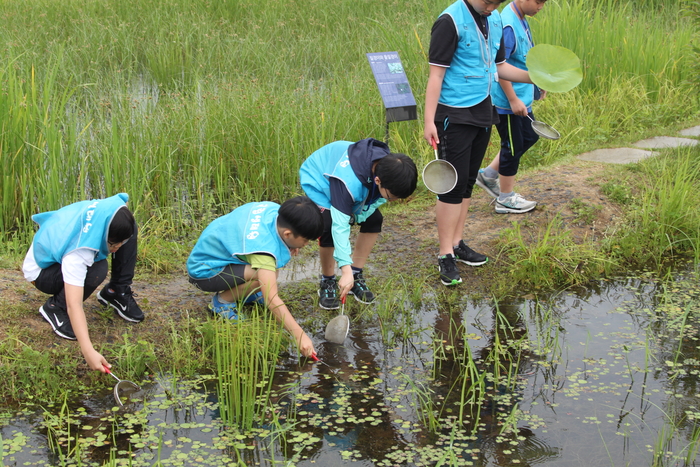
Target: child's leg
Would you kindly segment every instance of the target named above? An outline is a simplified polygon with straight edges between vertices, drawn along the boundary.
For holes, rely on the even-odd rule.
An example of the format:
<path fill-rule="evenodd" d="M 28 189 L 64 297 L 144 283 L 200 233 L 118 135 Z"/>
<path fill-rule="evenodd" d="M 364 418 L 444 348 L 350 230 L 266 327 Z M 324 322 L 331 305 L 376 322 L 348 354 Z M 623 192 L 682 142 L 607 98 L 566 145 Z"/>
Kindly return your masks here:
<path fill-rule="evenodd" d="M 353 268 L 362 269 L 365 265 L 372 250 L 381 231 L 383 220 L 383 216 L 378 208 L 365 221 L 360 224 L 360 229 L 353 252 Z"/>
<path fill-rule="evenodd" d="M 44 293 L 55 296 L 58 305 L 65 309 L 64 278 L 62 274 L 61 264 L 57 263 L 41 271 L 34 283 L 37 289 Z M 105 279 L 107 275 L 107 260 L 103 260 L 95 263 L 87 269 L 86 277 L 83 288 L 84 292 L 83 300 L 87 299 Z"/>
<path fill-rule="evenodd" d="M 515 177 L 518 171 L 520 159 L 529 148 L 536 143 L 539 138 L 532 128 L 531 123 L 529 118 L 515 115 L 501 115 L 501 121 L 497 126 L 501 141 L 499 168 L 501 192 L 505 194 L 513 192 L 515 181 Z"/>
<path fill-rule="evenodd" d="M 249 265 L 241 264 L 229 264 L 217 275 L 213 277 L 204 279 L 198 279 L 190 277 L 188 280 L 202 291 L 218 293 L 221 298 L 228 302 L 236 301 L 240 298 L 244 298 L 255 290 L 259 286 L 259 282 L 253 279 L 254 274 L 252 269 Z"/>
<path fill-rule="evenodd" d="M 125 242 L 112 256 L 112 264 L 110 280 L 108 287 L 120 292 L 124 292 L 128 290 L 132 283 L 134 275 L 137 256 L 138 238 L 138 227 L 134 222 L 134 235 Z"/>
<path fill-rule="evenodd" d="M 453 248 L 462 239 L 465 220 L 470 206 L 470 200 L 472 192 L 490 137 L 491 132 L 486 129 L 470 125 L 440 124 L 438 128 L 440 140 L 440 146 L 444 149 L 445 159 L 455 167 L 458 177 L 457 184 L 451 192 L 438 196 L 438 201 L 436 207 L 436 215 L 440 248 L 440 255 L 453 254 Z"/>
<path fill-rule="evenodd" d="M 332 222 L 331 214 L 329 209 L 322 209 L 322 215 L 324 223 L 324 230 L 319 240 L 319 251 L 322 273 L 325 277 L 335 276 L 335 268 L 336 264 L 333 256 L 334 252 L 334 245 L 331 232 Z"/>

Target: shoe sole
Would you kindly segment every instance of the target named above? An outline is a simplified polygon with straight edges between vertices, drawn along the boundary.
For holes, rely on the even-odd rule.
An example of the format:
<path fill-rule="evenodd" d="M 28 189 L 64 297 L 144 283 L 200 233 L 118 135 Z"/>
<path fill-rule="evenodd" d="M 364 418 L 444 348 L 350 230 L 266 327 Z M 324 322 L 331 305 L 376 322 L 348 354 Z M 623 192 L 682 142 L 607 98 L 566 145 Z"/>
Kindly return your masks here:
<path fill-rule="evenodd" d="M 492 197 L 494 198 L 498 198 L 500 194 L 501 193 L 496 193 L 489 188 L 477 178 L 476 182 L 476 186 L 477 185 L 483 189 L 488 194 Z"/>
<path fill-rule="evenodd" d="M 472 262 L 465 260 L 456 258 L 456 261 L 470 266 L 477 267 L 487 263 L 488 262 L 488 258 L 487 257 L 484 261 L 478 262 Z"/>
<path fill-rule="evenodd" d="M 323 306 L 319 299 L 319 307 L 326 310 L 336 310 L 340 308 L 340 303 L 338 303 L 338 305 L 334 307 L 329 307 Z M 319 297 L 320 299 L 320 291 L 317 291 Z"/>
<path fill-rule="evenodd" d="M 535 209 L 536 205 L 526 209 L 521 209 L 511 208 L 497 204 L 495 208 L 495 212 L 501 214 L 514 213 L 516 214 L 529 212 Z"/>
<path fill-rule="evenodd" d="M 440 280 L 443 285 L 448 286 L 452 286 L 460 284 L 462 281 L 461 277 L 460 276 L 458 280 L 456 279 L 454 279 L 448 282 L 443 279 L 441 275 L 440 278 Z M 440 269 L 438 266 L 438 272 L 440 275 Z"/>
<path fill-rule="evenodd" d="M 457 280 L 453 280 L 450 282 L 446 282 L 444 279 L 440 278 L 441 283 L 446 286 L 454 286 L 459 284 L 463 282 L 462 281 L 461 276 L 457 282 Z"/>
<path fill-rule="evenodd" d="M 78 339 L 74 336 L 68 336 L 62 333 L 55 327 L 53 322 L 52 321 L 48 316 L 48 314 L 44 311 L 43 306 L 41 306 L 39 311 L 42 316 L 51 326 L 55 334 L 56 334 L 60 337 L 68 340 L 72 340 L 74 341 Z"/>
<path fill-rule="evenodd" d="M 104 299 L 101 295 L 101 290 L 97 295 L 98 302 L 104 306 L 109 306 L 113 308 L 121 318 L 129 322 L 135 323 L 139 323 L 143 321 L 143 318 L 139 320 L 129 317 L 125 316 L 120 308 L 111 303 Z"/>
<path fill-rule="evenodd" d="M 355 299 L 357 301 L 363 304 L 369 304 L 373 303 L 376 299 L 376 295 L 372 300 L 368 301 L 366 301 L 359 298 L 358 296 L 351 292 L 348 292 L 349 295 L 352 295 Z"/>

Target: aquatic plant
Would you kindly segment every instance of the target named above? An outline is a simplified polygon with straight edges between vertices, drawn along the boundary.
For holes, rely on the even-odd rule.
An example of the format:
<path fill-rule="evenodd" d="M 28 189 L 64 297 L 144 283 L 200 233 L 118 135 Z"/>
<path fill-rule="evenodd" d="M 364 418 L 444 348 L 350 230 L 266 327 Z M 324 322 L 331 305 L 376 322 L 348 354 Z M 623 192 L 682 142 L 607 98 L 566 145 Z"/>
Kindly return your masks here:
<path fill-rule="evenodd" d="M 560 215 L 556 213 L 541 231 L 528 235 L 524 234 L 520 222 L 514 221 L 511 228 L 501 232 L 502 249 L 499 258 L 512 262 L 513 266 L 510 270 L 513 279 L 521 283 L 547 288 L 552 288 L 564 284 L 580 284 L 599 274 L 616 268 L 615 260 L 595 250 L 593 246 L 584 242 L 580 243 L 575 242 Z"/>
<path fill-rule="evenodd" d="M 216 364 L 216 375 L 218 382 L 219 405 L 222 419 L 226 424 L 245 430 L 250 430 L 255 422 L 261 421 L 268 408 L 274 371 L 279 354 L 285 347 L 288 340 L 279 325 L 262 307 L 251 306 L 244 317 L 234 324 L 226 320 L 213 319 L 212 353 Z"/>

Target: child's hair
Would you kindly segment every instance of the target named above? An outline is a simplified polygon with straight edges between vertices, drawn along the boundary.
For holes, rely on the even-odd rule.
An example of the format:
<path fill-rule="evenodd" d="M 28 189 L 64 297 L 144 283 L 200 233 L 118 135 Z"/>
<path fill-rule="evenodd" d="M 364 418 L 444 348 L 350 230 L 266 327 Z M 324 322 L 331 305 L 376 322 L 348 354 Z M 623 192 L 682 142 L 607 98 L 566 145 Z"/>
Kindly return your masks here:
<path fill-rule="evenodd" d="M 320 208 L 309 198 L 305 196 L 297 196 L 286 201 L 279 207 L 277 223 L 279 228 L 288 229 L 296 236 L 311 240 L 319 238 L 323 234 L 324 223 Z"/>
<path fill-rule="evenodd" d="M 124 206 L 119 208 L 113 217 L 109 225 L 107 238 L 110 243 L 119 243 L 130 238 L 134 234 L 135 224 L 135 220 L 132 213 L 127 207 Z"/>
<path fill-rule="evenodd" d="M 411 158 L 404 154 L 398 153 L 390 153 L 379 160 L 375 168 L 375 176 L 379 177 L 381 182 L 381 186 L 389 191 L 395 196 L 399 198 L 407 198 L 415 191 L 417 184 L 418 172 L 415 164 Z"/>

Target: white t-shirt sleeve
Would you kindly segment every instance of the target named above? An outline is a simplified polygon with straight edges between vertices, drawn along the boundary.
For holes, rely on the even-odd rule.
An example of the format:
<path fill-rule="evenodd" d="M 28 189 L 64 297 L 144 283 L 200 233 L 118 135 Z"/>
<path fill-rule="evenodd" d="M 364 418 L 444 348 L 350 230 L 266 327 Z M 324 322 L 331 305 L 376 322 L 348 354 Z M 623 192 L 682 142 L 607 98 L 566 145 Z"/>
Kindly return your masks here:
<path fill-rule="evenodd" d="M 33 243 L 32 243 L 25 257 L 22 267 L 23 273 L 26 280 L 30 282 L 35 281 L 39 275 L 41 271 L 41 269 L 36 262 L 34 258 L 33 247 Z"/>
<path fill-rule="evenodd" d="M 86 247 L 75 250 L 63 257 L 61 267 L 64 283 L 76 286 L 83 287 L 88 267 L 94 265 L 95 251 Z M 25 279 L 31 282 L 37 279 L 42 270 L 34 259 L 33 244 L 32 244 L 26 256 L 22 267 Z"/>
<path fill-rule="evenodd" d="M 87 268 L 94 264 L 95 251 L 87 248 L 81 248 L 71 252 L 63 257 L 61 267 L 64 283 L 76 286 L 83 287 L 87 272 Z"/>

